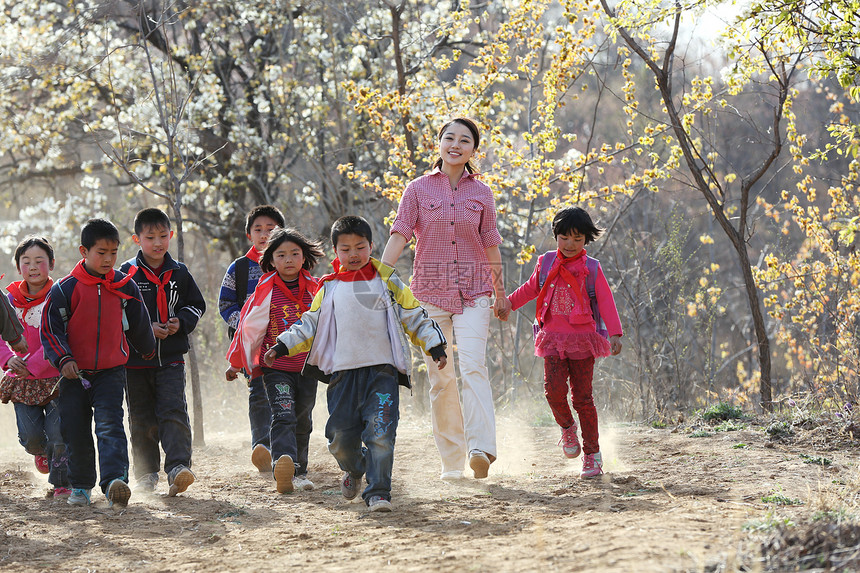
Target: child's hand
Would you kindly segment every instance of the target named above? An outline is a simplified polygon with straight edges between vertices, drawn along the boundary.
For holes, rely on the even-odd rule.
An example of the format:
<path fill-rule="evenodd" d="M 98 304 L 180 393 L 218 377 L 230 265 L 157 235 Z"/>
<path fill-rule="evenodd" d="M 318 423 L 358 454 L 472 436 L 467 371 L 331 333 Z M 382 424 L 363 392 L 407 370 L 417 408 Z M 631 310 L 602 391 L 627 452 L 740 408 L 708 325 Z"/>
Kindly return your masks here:
<path fill-rule="evenodd" d="M 621 352 L 622 348 L 621 337 L 620 335 L 615 335 L 611 337 L 610 336 L 611 352 L 612 356 L 617 355 Z"/>
<path fill-rule="evenodd" d="M 232 381 L 237 379 L 240 369 L 235 367 L 231 366 L 225 371 L 225 376 L 228 381 Z"/>
<path fill-rule="evenodd" d="M 28 350 L 28 345 L 26 339 L 22 336 L 19 341 L 15 345 L 10 345 L 12 349 L 16 352 L 21 353 L 26 353 Z"/>
<path fill-rule="evenodd" d="M 268 367 L 272 367 L 275 360 L 278 356 L 274 349 L 272 348 L 265 353 L 263 357 L 263 361 Z"/>
<path fill-rule="evenodd" d="M 65 363 L 61 369 L 61 373 L 63 377 L 69 379 L 73 379 L 80 378 L 80 371 L 76 361 L 72 360 Z"/>
<path fill-rule="evenodd" d="M 167 338 L 169 334 L 167 326 L 165 324 L 158 322 L 153 322 L 152 327 L 153 333 L 155 337 L 162 340 Z"/>
<path fill-rule="evenodd" d="M 443 356 L 436 360 L 438 370 L 440 370 L 444 369 L 447 363 L 447 357 Z"/>
<path fill-rule="evenodd" d="M 498 318 L 503 321 L 507 321 L 511 310 L 511 304 L 507 297 L 503 296 L 497 296 L 494 302 L 493 307 L 494 315 Z"/>
<path fill-rule="evenodd" d="M 12 371 L 19 377 L 24 378 L 31 374 L 30 373 L 27 368 L 26 362 L 18 356 L 14 356 L 10 358 L 7 364 L 7 369 Z"/>
<path fill-rule="evenodd" d="M 180 320 L 176 317 L 171 317 L 166 324 L 168 335 L 172 335 L 176 333 L 179 329 L 180 325 Z"/>

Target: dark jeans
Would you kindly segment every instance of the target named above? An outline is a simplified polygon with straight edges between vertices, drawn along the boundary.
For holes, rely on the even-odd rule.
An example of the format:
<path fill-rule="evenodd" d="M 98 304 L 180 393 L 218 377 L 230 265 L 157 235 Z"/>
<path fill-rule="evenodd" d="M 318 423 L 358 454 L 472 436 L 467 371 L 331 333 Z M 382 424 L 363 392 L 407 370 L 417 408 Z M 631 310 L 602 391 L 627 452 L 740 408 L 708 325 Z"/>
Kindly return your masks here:
<path fill-rule="evenodd" d="M 185 394 L 185 364 L 177 363 L 161 367 L 127 370 L 127 397 L 134 475 L 138 480 L 146 474 L 158 472 L 160 459 L 159 442 L 165 453 L 164 468 L 165 474 L 180 465 L 191 468 L 192 436 Z"/>
<path fill-rule="evenodd" d="M 333 373 L 327 393 L 329 416 L 325 431 L 329 450 L 338 462 L 340 468 L 357 479 L 366 474 L 368 484 L 361 497 L 367 502 L 374 495 L 390 500 L 395 438 L 399 417 L 399 391 L 396 368 L 390 365 L 379 365 Z"/>
<path fill-rule="evenodd" d="M 68 487 L 68 459 L 60 428 L 60 417 L 56 399 L 44 406 L 33 406 L 14 402 L 19 441 L 28 453 L 32 455 L 41 455 L 47 458 L 50 470 L 48 481 L 56 487 Z"/>
<path fill-rule="evenodd" d="M 270 449 L 270 427 L 272 414 L 262 376 L 251 379 L 248 383 L 249 389 L 249 418 L 251 430 L 252 450 L 256 445 L 261 444 Z"/>
<path fill-rule="evenodd" d="M 316 401 L 317 380 L 303 376 L 297 372 L 287 372 L 263 367 L 263 378 L 272 414 L 270 435 L 271 439 L 271 451 L 273 463 L 282 455 L 289 455 L 296 465 L 295 475 L 307 474 L 308 461 L 309 439 L 312 429 L 312 412 Z"/>
<path fill-rule="evenodd" d="M 80 379 L 61 378 L 58 401 L 62 436 L 68 448 L 69 462 L 69 480 L 73 488 L 92 489 L 96 483 L 96 471 L 95 452 L 92 435 L 94 419 L 99 463 L 99 485 L 104 493 L 110 481 L 117 479 L 128 480 L 128 458 L 127 443 L 123 425 L 123 398 L 126 379 L 126 371 L 124 365 L 110 369 L 81 373 L 90 384 L 91 388 L 84 388 Z"/>

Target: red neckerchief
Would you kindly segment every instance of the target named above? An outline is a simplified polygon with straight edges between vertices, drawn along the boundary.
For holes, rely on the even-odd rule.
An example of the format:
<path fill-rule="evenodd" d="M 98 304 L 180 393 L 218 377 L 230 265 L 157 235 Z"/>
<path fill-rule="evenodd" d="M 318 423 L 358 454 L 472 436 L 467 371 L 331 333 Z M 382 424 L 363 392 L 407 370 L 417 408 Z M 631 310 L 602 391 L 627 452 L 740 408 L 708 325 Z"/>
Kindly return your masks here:
<path fill-rule="evenodd" d="M 137 269 L 136 267 L 132 266 L 125 277 L 119 281 L 114 282 L 115 270 L 111 269 L 109 273 L 103 278 L 96 277 L 87 272 L 82 259 L 74 268 L 70 274 L 85 285 L 91 286 L 102 285 L 105 289 L 119 297 L 125 299 L 133 299 L 134 297 L 119 290 L 131 280 Z"/>
<path fill-rule="evenodd" d="M 565 257 L 559 249 L 556 254 L 556 259 L 545 280 L 537 299 L 536 310 L 536 318 L 540 320 L 541 310 L 548 292 L 549 286 L 553 281 L 560 277 L 569 285 L 574 293 L 574 296 L 578 299 L 577 304 L 584 304 L 585 299 L 580 283 L 569 270 L 565 268 L 565 264 L 571 261 L 579 260 L 586 256 L 586 250 L 582 249 L 578 254 L 573 257 Z"/>
<path fill-rule="evenodd" d="M 147 279 L 158 287 L 156 297 L 158 316 L 160 322 L 165 323 L 169 320 L 167 298 L 166 291 L 166 287 L 172 275 L 172 270 L 165 272 L 161 278 L 151 271 L 145 265 L 141 265 L 138 269 L 142 270 Z"/>
<path fill-rule="evenodd" d="M 253 245 L 245 255 L 248 259 L 259 264 L 261 258 L 261 254 L 258 250 Z"/>
<path fill-rule="evenodd" d="M 298 298 L 286 284 L 276 271 L 274 274 L 274 283 L 277 287 L 289 300 L 298 305 L 301 314 L 305 312 L 311 308 L 304 302 L 305 294 L 311 292 L 314 285 L 310 279 L 311 275 L 306 269 L 301 269 L 298 278 L 298 287 L 299 291 Z"/>
<path fill-rule="evenodd" d="M 364 266 L 357 270 L 353 271 L 342 270 L 339 259 L 335 258 L 331 264 L 335 272 L 324 276 L 320 279 L 320 283 L 331 280 L 339 280 L 348 282 L 365 281 L 372 279 L 377 273 L 376 269 L 370 261 Z"/>
<path fill-rule="evenodd" d="M 25 314 L 31 308 L 40 304 L 45 300 L 54 281 L 49 277 L 46 283 L 40 291 L 34 295 L 30 295 L 24 280 L 15 282 L 8 285 L 7 290 L 13 295 L 12 305 L 17 308 L 23 309 Z"/>

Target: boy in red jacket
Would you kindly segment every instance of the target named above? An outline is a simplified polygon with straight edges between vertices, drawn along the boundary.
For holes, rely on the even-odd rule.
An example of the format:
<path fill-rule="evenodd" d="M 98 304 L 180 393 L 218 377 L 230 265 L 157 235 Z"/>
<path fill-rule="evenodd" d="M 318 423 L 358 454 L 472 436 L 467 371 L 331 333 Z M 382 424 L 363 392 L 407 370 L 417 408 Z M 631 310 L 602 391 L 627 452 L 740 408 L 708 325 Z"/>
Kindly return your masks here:
<path fill-rule="evenodd" d="M 155 341 L 148 312 L 141 298 L 140 291 L 131 276 L 114 270 L 119 243 L 119 233 L 113 224 L 103 219 L 91 219 L 82 227 L 80 253 L 83 258 L 68 275 L 52 286 L 43 312 L 41 335 L 45 356 L 61 373 L 59 399 L 61 432 L 69 452 L 69 478 L 72 488 L 68 503 L 72 505 L 90 505 L 90 493 L 96 482 L 95 453 L 91 430 L 94 418 L 99 454 L 99 484 L 111 505 L 126 506 L 131 494 L 128 484 L 128 447 L 123 425 L 123 397 L 126 380 L 125 365 L 129 355 L 129 341 L 142 356 L 150 357 L 154 354 Z"/>

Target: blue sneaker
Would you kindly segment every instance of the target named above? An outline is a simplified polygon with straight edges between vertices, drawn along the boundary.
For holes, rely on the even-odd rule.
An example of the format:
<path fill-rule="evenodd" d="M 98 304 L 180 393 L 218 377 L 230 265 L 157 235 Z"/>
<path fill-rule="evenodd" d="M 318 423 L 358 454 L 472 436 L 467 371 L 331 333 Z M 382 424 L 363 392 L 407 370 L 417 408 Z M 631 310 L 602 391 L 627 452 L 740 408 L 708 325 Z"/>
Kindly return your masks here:
<path fill-rule="evenodd" d="M 115 504 L 122 507 L 126 506 L 131 495 L 131 490 L 126 482 L 118 478 L 110 482 L 105 494 L 111 508 L 115 505 Z"/>
<path fill-rule="evenodd" d="M 91 504 L 91 490 L 82 488 L 73 488 L 71 493 L 68 498 L 67 502 L 69 505 L 82 506 L 87 506 Z"/>

